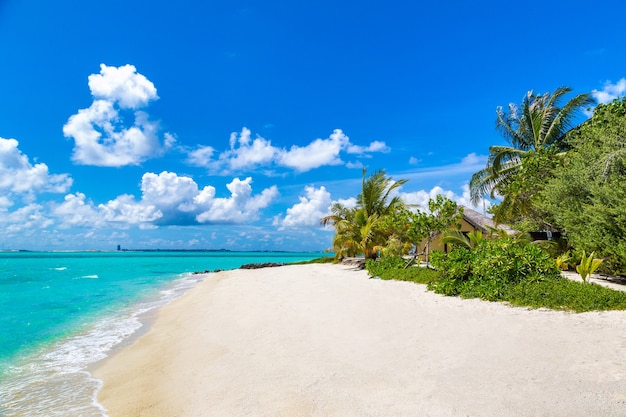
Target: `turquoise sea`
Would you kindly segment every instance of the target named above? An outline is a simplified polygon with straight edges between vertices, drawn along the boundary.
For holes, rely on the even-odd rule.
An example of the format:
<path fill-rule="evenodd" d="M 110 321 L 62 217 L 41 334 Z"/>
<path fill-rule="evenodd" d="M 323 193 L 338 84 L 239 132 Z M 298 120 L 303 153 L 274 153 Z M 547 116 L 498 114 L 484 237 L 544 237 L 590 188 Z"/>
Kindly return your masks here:
<path fill-rule="evenodd" d="M 173 251 L 141 252 L 0 252 L 0 416 L 102 416 L 107 415 L 95 399 L 101 382 L 91 377 L 88 371 L 90 365 L 106 357 L 114 347 L 120 345 L 142 327 L 141 315 L 172 300 L 197 283 L 203 277 L 192 272 L 235 269 L 244 264 L 270 262 L 293 262 L 318 258 L 322 253 L 262 252 L 183 252 Z"/>

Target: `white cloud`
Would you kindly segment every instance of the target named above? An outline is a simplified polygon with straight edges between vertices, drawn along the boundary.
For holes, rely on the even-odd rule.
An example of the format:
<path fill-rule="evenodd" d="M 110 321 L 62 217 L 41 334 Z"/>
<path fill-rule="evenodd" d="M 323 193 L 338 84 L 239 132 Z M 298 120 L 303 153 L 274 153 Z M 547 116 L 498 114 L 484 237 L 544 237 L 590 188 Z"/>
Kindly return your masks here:
<path fill-rule="evenodd" d="M 355 154 L 362 154 L 366 153 L 379 152 L 386 153 L 390 152 L 390 148 L 386 144 L 385 142 L 379 141 L 373 141 L 370 145 L 366 147 L 355 145 L 350 145 L 347 150 L 348 153 Z"/>
<path fill-rule="evenodd" d="M 58 193 L 66 192 L 71 186 L 73 181 L 68 174 L 50 174 L 47 164 L 41 163 L 32 165 L 29 160 L 28 156 L 22 153 L 18 148 L 19 142 L 14 139 L 8 139 L 0 138 L 0 192 L 4 193 L 4 198 L 9 199 L 11 194 L 20 194 L 32 196 L 35 193 L 47 192 Z"/>
<path fill-rule="evenodd" d="M 329 208 L 331 204 L 331 196 L 324 186 L 317 188 L 308 185 L 305 189 L 305 196 L 300 196 L 298 203 L 287 209 L 287 213 L 283 219 L 276 218 L 274 224 L 282 227 L 280 228 L 306 226 L 319 226 L 321 219 L 329 214 Z"/>
<path fill-rule="evenodd" d="M 202 146 L 197 149 L 189 153 L 187 159 L 188 163 L 194 166 L 205 167 L 209 167 L 210 163 L 212 157 L 215 152 L 215 148 L 208 146 Z"/>
<path fill-rule="evenodd" d="M 250 130 L 244 127 L 240 133 L 233 132 L 230 136 L 229 141 L 230 149 L 219 154 L 218 159 L 213 159 L 215 149 L 211 147 L 201 147 L 189 153 L 188 160 L 192 165 L 206 167 L 210 172 L 225 174 L 272 165 L 289 168 L 299 172 L 303 172 L 328 165 L 339 165 L 345 163 L 341 158 L 341 152 L 363 155 L 374 152 L 388 152 L 389 149 L 384 142 L 376 141 L 365 147 L 352 144 L 347 136 L 339 129 L 334 130 L 332 134 L 326 139 L 319 138 L 304 146 L 294 145 L 288 149 L 273 146 L 270 141 L 259 136 L 252 139 Z"/>
<path fill-rule="evenodd" d="M 260 195 L 252 196 L 251 176 L 242 181 L 238 178 L 233 179 L 231 183 L 227 184 L 227 188 L 231 192 L 231 196 L 227 198 L 203 198 L 204 204 L 210 206 L 205 210 L 196 216 L 197 221 L 201 223 L 240 223 L 248 221 L 253 221 L 259 219 L 259 211 L 269 205 L 278 195 L 278 188 L 274 186 L 264 190 Z"/>
<path fill-rule="evenodd" d="M 621 78 L 617 83 L 613 84 L 608 81 L 605 83 L 604 87 L 601 91 L 597 90 L 593 90 L 591 93 L 600 104 L 604 104 L 612 102 L 615 99 L 624 96 L 626 93 L 626 78 Z"/>
<path fill-rule="evenodd" d="M 317 188 L 310 186 L 304 188 L 305 196 L 299 196 L 299 202 L 287 209 L 287 213 L 283 218 L 281 213 L 273 218 L 273 225 L 278 227 L 279 231 L 288 228 L 311 227 L 317 226 L 319 228 L 321 219 L 331 213 L 330 209 L 333 204 L 338 203 L 348 208 L 354 208 L 357 204 L 357 200 L 354 196 L 346 199 L 331 200 L 331 195 L 324 186 Z M 333 228 L 327 227 L 329 230 Z"/>
<path fill-rule="evenodd" d="M 317 139 L 308 145 L 303 147 L 293 145 L 288 151 L 284 150 L 280 152 L 278 162 L 280 165 L 289 167 L 300 172 L 308 171 L 314 168 L 327 165 L 339 165 L 343 163 L 339 155 L 341 150 L 349 147 L 349 139 L 341 130 L 337 129 L 326 139 Z"/>
<path fill-rule="evenodd" d="M 86 202 L 86 197 L 84 193 L 67 194 L 63 202 L 53 208 L 52 213 L 61 220 L 60 228 L 67 228 L 75 226 L 88 227 L 96 227 L 102 224 L 104 219 L 99 211 L 95 209 L 92 202 Z"/>
<path fill-rule="evenodd" d="M 187 206 L 199 193 L 197 184 L 192 178 L 179 175 L 165 171 L 158 175 L 151 173 L 145 173 L 142 178 L 141 188 L 142 192 L 142 200 L 148 204 L 152 204 L 161 208 L 169 208 L 174 207 Z"/>
<path fill-rule="evenodd" d="M 162 154 L 163 150 L 173 145 L 175 138 L 170 134 L 166 134 L 164 147 L 160 142 L 157 134 L 158 124 L 150 120 L 148 114 L 137 109 L 145 106 L 152 100 L 158 99 L 155 86 L 142 75 L 136 72 L 135 66 L 110 67 L 102 64 L 100 74 L 89 75 L 89 84 L 94 100 L 89 108 L 81 109 L 75 114 L 71 116 L 63 128 L 64 136 L 74 139 L 75 145 L 72 160 L 79 164 L 101 166 L 115 166 L 136 165 L 147 159 Z M 131 110 L 135 121 L 130 125 L 126 125 L 119 110 Z"/>
<path fill-rule="evenodd" d="M 156 206 L 142 202 L 137 202 L 133 195 L 119 195 L 116 199 L 103 204 L 98 205 L 98 209 L 102 214 L 105 221 L 109 223 L 115 223 L 120 226 L 125 227 L 131 225 L 151 223 L 161 218 L 163 214 Z"/>
<path fill-rule="evenodd" d="M 146 106 L 149 101 L 158 99 L 157 91 L 153 83 L 141 74 L 137 73 L 136 68 L 132 65 L 126 65 L 118 67 L 108 66 L 101 64 L 101 69 L 100 74 L 91 74 L 88 78 L 88 84 L 92 94 L 96 98 L 100 98 L 113 103 L 119 103 L 120 108 L 125 108 L 134 109 Z"/>
<path fill-rule="evenodd" d="M 2 232 L 7 234 L 27 232 L 31 232 L 38 230 L 44 229 L 53 224 L 53 220 L 42 213 L 43 206 L 36 204 L 29 204 L 18 209 L 12 212 L 4 212 L 0 218 L 0 225 L 4 225 Z"/>

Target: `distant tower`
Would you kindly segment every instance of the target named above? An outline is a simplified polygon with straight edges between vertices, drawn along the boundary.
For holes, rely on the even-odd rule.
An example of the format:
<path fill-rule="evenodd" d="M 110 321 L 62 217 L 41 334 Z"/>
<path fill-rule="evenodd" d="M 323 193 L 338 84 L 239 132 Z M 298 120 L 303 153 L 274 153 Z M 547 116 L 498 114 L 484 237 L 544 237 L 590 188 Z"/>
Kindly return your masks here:
<path fill-rule="evenodd" d="M 121 251 L 121 245 L 118 244 L 117 247 L 117 251 Z"/>

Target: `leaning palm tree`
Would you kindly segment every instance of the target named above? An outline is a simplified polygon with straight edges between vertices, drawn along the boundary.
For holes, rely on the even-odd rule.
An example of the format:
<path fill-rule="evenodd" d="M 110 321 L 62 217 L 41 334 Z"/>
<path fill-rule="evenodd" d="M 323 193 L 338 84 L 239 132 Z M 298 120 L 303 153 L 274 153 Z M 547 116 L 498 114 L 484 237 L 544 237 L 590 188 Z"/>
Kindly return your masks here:
<path fill-rule="evenodd" d="M 357 199 L 357 206 L 353 208 L 348 208 L 339 203 L 334 203 L 331 207 L 331 214 L 321 219 L 321 225 L 333 225 L 335 229 L 335 235 L 333 245 L 337 258 L 362 254 L 367 258 L 375 258 L 379 249 L 383 246 L 388 237 L 383 232 L 381 220 L 405 207 L 403 201 L 397 196 L 391 196 L 392 192 L 408 181 L 406 180 L 393 181 L 382 169 L 367 178 L 365 168 L 363 171 L 362 190 Z"/>
<path fill-rule="evenodd" d="M 528 153 L 554 147 L 559 151 L 565 151 L 565 134 L 575 127 L 574 123 L 582 111 L 595 102 L 592 96 L 586 93 L 577 95 L 562 106 L 560 104 L 566 94 L 572 91 L 569 87 L 559 87 L 551 94 L 536 95 L 532 90 L 527 93 L 520 106 L 510 102 L 507 112 L 501 107 L 497 108 L 496 128 L 511 146 L 490 146 L 487 166 L 473 175 L 470 182 L 470 193 L 472 202 L 476 204 L 487 195 L 493 197 L 509 183 L 515 174 L 519 172 L 522 162 L 522 157 Z"/>

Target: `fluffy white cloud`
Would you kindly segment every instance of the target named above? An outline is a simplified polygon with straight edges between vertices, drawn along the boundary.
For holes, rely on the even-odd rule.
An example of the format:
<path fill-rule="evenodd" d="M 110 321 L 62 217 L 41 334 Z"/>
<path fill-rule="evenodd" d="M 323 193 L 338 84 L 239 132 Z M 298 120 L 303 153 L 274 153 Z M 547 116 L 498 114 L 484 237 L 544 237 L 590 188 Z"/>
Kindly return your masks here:
<path fill-rule="evenodd" d="M 100 74 L 93 74 L 88 77 L 88 84 L 93 96 L 99 98 L 112 102 L 118 102 L 121 108 L 129 108 L 133 109 L 145 106 L 152 100 L 158 99 L 157 91 L 153 83 L 141 74 L 137 73 L 136 68 L 132 65 L 126 65 L 118 67 L 108 66 L 101 64 L 101 69 Z"/>
<path fill-rule="evenodd" d="M 205 206 L 209 206 L 206 210 L 199 214 L 196 218 L 199 223 L 241 223 L 247 221 L 253 221 L 258 219 L 260 210 L 268 206 L 278 195 L 278 190 L 276 185 L 262 191 L 260 195 L 252 196 L 252 189 L 251 185 L 252 179 L 249 177 L 242 181 L 238 178 L 233 179 L 231 183 L 227 184 L 227 188 L 231 192 L 231 196 L 227 198 L 209 198 L 206 196 L 202 199 Z"/>
<path fill-rule="evenodd" d="M 613 84 L 607 81 L 604 86 L 603 90 L 593 90 L 592 94 L 599 103 L 604 104 L 612 102 L 615 99 L 625 95 L 626 93 L 626 78 L 621 78 L 617 83 Z"/>
<path fill-rule="evenodd" d="M 328 139 L 317 139 L 305 147 L 292 146 L 288 151 L 282 150 L 279 155 L 278 164 L 289 167 L 301 172 L 306 171 L 326 165 L 338 165 L 343 163 L 339 155 L 342 150 L 351 147 L 350 142 L 348 137 L 339 129 L 335 129 Z"/>
<path fill-rule="evenodd" d="M 374 152 L 388 152 L 389 149 L 384 142 L 376 141 L 365 147 L 352 144 L 347 136 L 340 129 L 336 129 L 328 138 L 324 139 L 319 138 L 304 146 L 293 146 L 288 149 L 273 146 L 269 140 L 261 137 L 252 138 L 250 130 L 244 127 L 240 133 L 232 132 L 229 141 L 230 149 L 220 153 L 217 159 L 212 159 L 215 151 L 213 147 L 201 147 L 189 153 L 188 160 L 191 165 L 206 167 L 210 172 L 225 174 L 243 170 L 248 170 L 263 166 L 268 166 L 272 165 L 290 168 L 299 172 L 305 172 L 322 166 L 343 164 L 341 157 L 341 152 L 363 155 Z"/>
<path fill-rule="evenodd" d="M 23 154 L 18 147 L 19 144 L 17 140 L 0 138 L 0 190 L 4 195 L 5 201 L 4 206 L 9 200 L 11 194 L 25 194 L 32 195 L 36 193 L 45 192 L 61 193 L 66 192 L 71 186 L 73 181 L 68 174 L 50 174 L 47 165 L 43 163 L 31 164 L 27 155 Z"/>
<path fill-rule="evenodd" d="M 137 202 L 133 196 L 129 195 L 122 195 L 104 204 L 98 205 L 98 209 L 102 214 L 105 221 L 109 223 L 115 223 L 123 227 L 138 224 L 145 224 L 153 222 L 159 219 L 163 216 L 162 212 L 155 206 L 144 202 Z"/>
<path fill-rule="evenodd" d="M 283 219 L 276 218 L 274 224 L 283 228 L 287 227 L 310 226 L 319 226 L 321 219 L 329 214 L 329 208 L 331 204 L 331 196 L 324 186 L 317 188 L 308 185 L 305 189 L 305 196 L 300 196 L 298 203 L 287 209 L 287 213 Z"/>
<path fill-rule="evenodd" d="M 142 75 L 136 72 L 135 66 L 110 67 L 102 64 L 100 74 L 89 75 L 89 84 L 94 100 L 89 108 L 79 110 L 77 114 L 72 115 L 63 128 L 64 135 L 76 141 L 72 160 L 78 164 L 102 166 L 113 166 L 136 165 L 149 158 L 160 155 L 164 149 L 173 145 L 174 137 L 166 134 L 164 147 L 162 146 L 157 135 L 158 129 L 157 123 L 150 121 L 148 114 L 137 109 L 145 106 L 152 100 L 158 99 L 155 86 Z M 135 121 L 130 125 L 125 125 L 119 110 L 131 110 Z"/>
<path fill-rule="evenodd" d="M 141 184 L 142 196 L 142 200 L 147 203 L 163 208 L 176 208 L 187 207 L 199 193 L 197 184 L 191 177 L 178 176 L 177 174 L 164 171 L 158 175 L 151 173 L 147 173 L 143 175 Z"/>
<path fill-rule="evenodd" d="M 355 197 L 351 197 L 346 199 L 331 200 L 331 195 L 324 186 L 317 188 L 310 186 L 304 188 L 305 196 L 299 196 L 299 202 L 288 208 L 284 217 L 280 214 L 274 217 L 273 221 L 273 225 L 278 227 L 279 231 L 288 228 L 311 227 L 320 226 L 320 220 L 331 213 L 330 209 L 333 204 L 338 203 L 348 208 L 356 207 L 357 201 Z"/>

